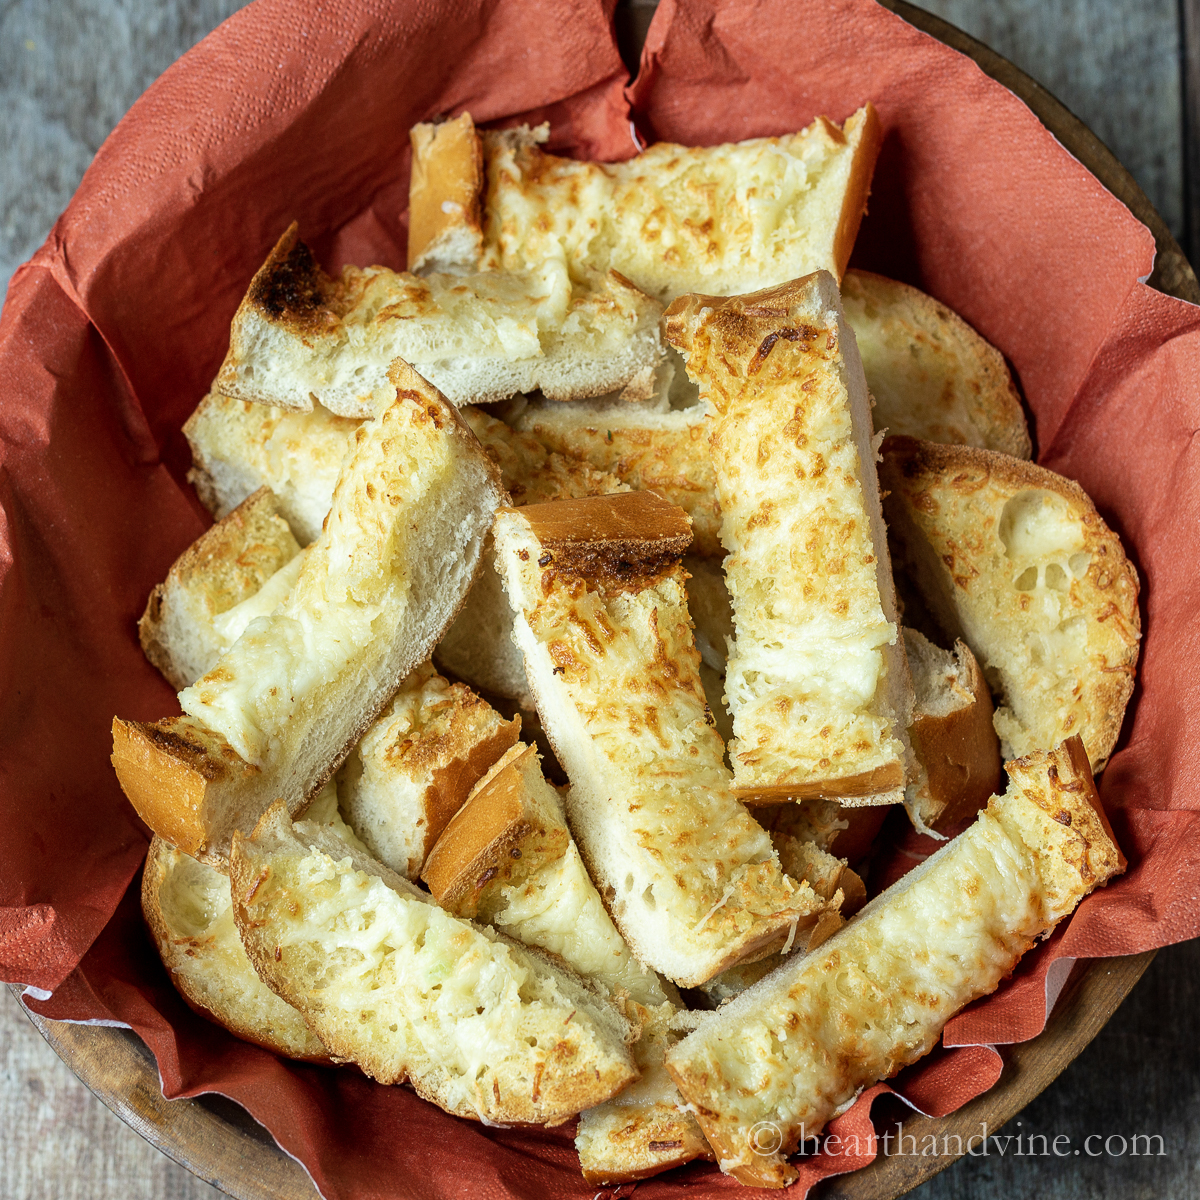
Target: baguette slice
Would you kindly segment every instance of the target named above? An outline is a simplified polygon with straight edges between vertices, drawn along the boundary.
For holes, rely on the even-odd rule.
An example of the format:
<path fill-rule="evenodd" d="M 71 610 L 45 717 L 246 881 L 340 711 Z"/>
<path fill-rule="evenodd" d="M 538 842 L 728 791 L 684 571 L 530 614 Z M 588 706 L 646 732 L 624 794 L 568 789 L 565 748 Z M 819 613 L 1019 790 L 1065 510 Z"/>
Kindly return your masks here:
<path fill-rule="evenodd" d="M 1133 689 L 1140 633 L 1137 574 L 1116 537 L 1077 484 L 1036 465 L 984 450 L 894 438 L 885 443 L 881 477 L 888 492 L 888 523 L 898 557 L 946 634 L 968 644 L 1002 701 L 993 718 L 1005 758 L 1053 746 L 1069 735 L 1081 735 L 1094 771 L 1103 769 L 1119 734 L 1125 708 Z"/>
<path fill-rule="evenodd" d="M 409 132 L 412 151 L 409 210 L 408 269 L 416 273 L 458 271 L 463 264 L 477 264 L 482 254 L 482 196 L 485 179 L 482 143 L 467 112 L 452 120 L 418 124 Z M 436 170 L 428 170 L 431 163 L 436 165 Z"/>
<path fill-rule="evenodd" d="M 847 323 L 853 328 L 874 403 L 874 428 L 935 442 L 973 445 L 1027 459 L 1031 457 L 1031 443 L 1019 395 L 1002 354 L 953 311 L 914 287 L 857 269 L 847 271 L 840 287 Z"/>
<path fill-rule="evenodd" d="M 427 663 L 417 668 L 405 680 L 387 708 L 352 751 L 338 774 L 339 795 L 346 819 L 374 856 L 406 879 L 417 879 L 430 851 L 478 781 L 516 743 L 520 732 L 520 717 L 505 721 L 493 708 L 462 683 L 450 683 Z"/>
<path fill-rule="evenodd" d="M 183 428 L 191 449 L 194 464 L 187 477 L 213 518 L 222 519 L 260 487 L 269 487 L 276 497 L 279 511 L 302 546 L 318 538 L 345 458 L 353 449 L 360 419 L 339 417 L 316 403 L 309 412 L 297 412 L 238 400 L 214 391 L 204 397 Z"/>
<path fill-rule="evenodd" d="M 829 905 L 783 876 L 768 837 L 731 794 L 721 745 L 704 702 L 680 562 L 689 538 L 687 516 L 652 493 L 635 493 L 500 510 L 495 525 L 497 559 L 516 617 L 516 634 L 545 730 L 572 783 L 565 802 L 572 833 L 618 927 L 639 960 L 683 986 L 696 986 L 736 962 L 764 957 L 815 924 Z"/>
<path fill-rule="evenodd" d="M 153 589 L 137 629 L 146 656 L 179 691 L 212 667 L 225 647 L 213 626 L 213 619 L 237 606 L 260 590 L 265 582 L 298 553 L 299 547 L 286 522 L 280 517 L 274 495 L 262 487 L 200 537 L 173 564 L 164 582 Z"/>
<path fill-rule="evenodd" d="M 422 875 L 440 906 L 460 916 L 482 920 L 521 941 L 557 955 L 582 976 L 600 983 L 613 997 L 623 994 L 649 1008 L 669 1000 L 656 976 L 635 960 L 611 919 L 582 862 L 563 815 L 559 796 L 543 777 L 536 750 L 519 742 L 482 778 L 432 850 Z"/>
<path fill-rule="evenodd" d="M 724 1172 L 751 1186 L 784 1187 L 797 1176 L 784 1157 L 796 1148 L 800 1136 L 818 1135 L 833 1113 L 861 1089 L 923 1056 L 934 1046 L 947 1020 L 967 1003 L 994 990 L 1038 938 L 1045 935 L 1089 893 L 1125 868 L 1095 791 L 1083 746 L 1075 737 L 1052 752 L 1037 752 L 1007 765 L 1011 783 L 1005 796 L 994 798 L 970 828 L 874 900 L 816 952 L 791 961 L 729 1003 L 667 1054 L 667 1068 L 695 1112 Z M 768 1122 L 776 1144 L 755 1141 L 756 1126 Z"/>
<path fill-rule="evenodd" d="M 701 1156 L 712 1157 L 693 1116 L 683 1111 L 682 1100 L 662 1064 L 666 1049 L 677 1037 L 670 1033 L 670 1020 L 677 1009 L 654 974 L 635 961 L 585 870 L 562 813 L 561 802 L 542 774 L 534 748 L 517 744 L 482 780 L 432 851 L 423 876 L 440 905 L 459 916 L 478 917 L 523 942 L 556 954 L 583 976 L 598 983 L 621 1004 L 632 1000 L 642 1030 L 632 1052 L 642 1077 L 611 1100 L 583 1112 L 576 1141 L 584 1177 L 590 1182 L 619 1182 L 648 1177 Z"/>
<path fill-rule="evenodd" d="M 546 154 L 539 147 L 549 130 L 523 128 L 482 134 L 487 187 L 482 216 L 483 268 L 519 268 L 551 258 L 565 259 L 574 276 L 616 269 L 648 293 L 665 300 L 692 290 L 729 295 L 788 280 L 821 268 L 842 276 L 862 218 L 882 134 L 874 108 L 868 103 L 839 127 L 822 116 L 796 134 L 705 148 L 689 148 L 662 142 L 621 163 L 579 162 Z M 414 181 L 458 180 L 469 157 L 462 140 L 437 138 L 422 142 L 414 168 Z M 438 256 L 436 241 L 449 238 L 445 222 L 418 220 L 416 230 L 431 242 L 410 241 L 411 262 Z M 474 210 L 464 204 L 460 219 L 464 268 L 473 269 Z M 410 201 L 414 212 L 428 207 L 420 191 Z"/>
<path fill-rule="evenodd" d="M 457 405 L 495 401 L 538 389 L 554 400 L 571 400 L 627 388 L 631 400 L 647 396 L 662 353 L 657 326 L 661 307 L 614 271 L 586 286 L 571 284 L 562 261 L 546 261 L 523 271 L 420 277 L 379 267 L 346 267 L 337 281 L 323 273 L 292 224 L 253 279 L 232 323 L 229 351 L 213 389 L 234 398 L 309 412 L 315 399 L 332 412 L 347 417 L 369 417 L 388 399 L 388 365 L 399 356 Z"/>
<path fill-rule="evenodd" d="M 290 1058 L 328 1063 L 329 1054 L 295 1008 L 283 1001 L 260 980 L 247 957 L 234 924 L 229 877 L 178 850 L 156 835 L 150 845 L 143 875 L 141 894 L 143 913 L 160 956 L 176 988 L 193 1009 L 243 1039 Z"/>
<path fill-rule="evenodd" d="M 609 1002 L 548 960 L 439 909 L 425 893 L 311 822 L 292 824 L 281 801 L 265 813 L 251 838 L 236 833 L 230 863 L 235 918 L 251 963 L 271 988 L 299 1009 L 334 1057 L 354 1062 L 382 1084 L 409 1081 L 419 1094 L 457 1115 L 488 1122 L 557 1124 L 610 1096 L 638 1076 L 625 1042 L 632 1034 L 627 1022 Z"/>
<path fill-rule="evenodd" d="M 213 670 L 179 696 L 186 716 L 148 725 L 115 719 L 113 763 L 128 797 L 153 830 L 186 852 L 218 866 L 226 856 L 234 828 L 248 829 L 277 796 L 297 812 L 325 784 L 412 669 L 425 660 L 457 610 L 479 564 L 484 535 L 502 494 L 498 473 L 456 411 L 412 370 L 397 362 L 393 369 L 396 400 L 356 433 L 356 448 L 345 464 L 324 533 L 312 547 L 286 602 L 272 615 L 255 620 Z"/>
<path fill-rule="evenodd" d="M 736 737 L 730 749 L 736 795 L 757 802 L 834 796 L 847 804 L 888 804 L 902 798 L 909 754 L 905 732 L 911 709 L 911 684 L 897 626 L 895 599 L 879 496 L 867 390 L 852 331 L 845 324 L 835 282 L 828 273 L 820 272 L 788 284 L 728 300 L 693 295 L 674 302 L 664 318 L 664 337 L 685 353 L 688 372 L 717 412 L 712 444 L 736 634 L 727 662 L 726 693 Z"/>
<path fill-rule="evenodd" d="M 953 654 L 930 643 L 920 632 L 906 628 L 902 631 L 914 686 L 915 702 L 909 733 L 917 767 L 906 794 L 905 804 L 917 829 L 946 830 L 974 815 L 1000 787 L 1001 763 L 999 744 L 992 724 L 993 708 L 990 694 L 980 666 L 965 643 L 958 641 Z"/>

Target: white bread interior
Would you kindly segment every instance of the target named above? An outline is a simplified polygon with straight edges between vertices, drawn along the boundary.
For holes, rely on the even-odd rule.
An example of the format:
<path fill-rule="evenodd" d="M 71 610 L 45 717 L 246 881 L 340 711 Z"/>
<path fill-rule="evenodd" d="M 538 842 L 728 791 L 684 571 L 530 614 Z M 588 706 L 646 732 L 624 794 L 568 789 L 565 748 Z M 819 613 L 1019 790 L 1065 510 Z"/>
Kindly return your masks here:
<path fill-rule="evenodd" d="M 854 331 L 874 405 L 875 429 L 935 442 L 973 445 L 1027 459 L 1031 457 L 1031 443 L 1019 394 L 1002 354 L 952 310 L 912 286 L 852 268 L 841 281 L 841 295 L 847 321 Z"/>
<path fill-rule="evenodd" d="M 354 1062 L 382 1083 L 410 1082 L 420 1095 L 457 1115 L 487 1122 L 556 1124 L 609 1097 L 637 1075 L 625 1042 L 633 1031 L 608 1001 L 546 958 L 439 909 L 425 893 L 309 821 L 293 825 L 282 802 L 275 803 L 262 818 L 252 838 L 236 835 L 230 861 L 235 918 L 250 960 L 269 986 L 300 1011 L 334 1057 Z"/>
<path fill-rule="evenodd" d="M 715 411 L 712 451 L 722 515 L 721 536 L 736 633 L 727 662 L 726 693 L 736 737 L 730 749 L 736 795 L 758 802 L 826 796 L 851 804 L 893 803 L 903 795 L 909 753 L 906 733 L 911 707 L 911 685 L 899 637 L 894 592 L 876 474 L 868 393 L 853 334 L 843 319 L 836 283 L 827 272 L 820 272 L 782 286 L 727 300 L 695 295 L 675 301 L 664 318 L 664 336 L 685 354 L 688 372 Z"/>
<path fill-rule="evenodd" d="M 565 802 L 571 829 L 615 923 L 640 960 L 683 986 L 695 986 L 736 962 L 765 956 L 815 924 L 828 905 L 782 875 L 768 837 L 731 794 L 720 741 L 707 716 L 679 562 L 688 540 L 687 516 L 652 493 L 635 493 L 500 510 L 495 527 L 498 565 L 517 616 L 516 633 L 543 725 L 572 783 Z"/>
<path fill-rule="evenodd" d="M 572 282 L 562 261 L 547 260 L 526 270 L 422 277 L 378 267 L 346 267 L 336 281 L 321 270 L 292 225 L 252 281 L 232 323 L 229 352 L 213 386 L 222 394 L 271 406 L 308 411 L 315 400 L 337 415 L 368 418 L 389 398 L 389 363 L 401 357 L 456 405 L 496 401 L 536 389 L 555 400 L 573 400 L 625 388 L 648 396 L 654 371 L 663 356 L 657 327 L 661 306 L 613 271 L 584 284 Z"/>
<path fill-rule="evenodd" d="M 317 403 L 307 412 L 298 412 L 237 400 L 214 391 L 205 396 L 184 427 L 195 464 L 187 476 L 203 504 L 216 519 L 223 518 L 259 488 L 268 487 L 275 495 L 280 515 L 287 521 L 300 545 L 307 545 L 319 536 L 345 456 L 352 450 L 359 419 L 339 417 Z"/>
<path fill-rule="evenodd" d="M 138 627 L 143 653 L 179 691 L 212 667 L 228 644 L 214 627 L 215 620 L 249 599 L 282 567 L 297 555 L 299 547 L 286 522 L 279 516 L 275 497 L 262 487 L 200 537 L 173 563 L 164 582 L 153 589 Z"/>
<path fill-rule="evenodd" d="M 185 716 L 151 725 L 114 721 L 114 766 L 130 800 L 155 831 L 194 856 L 221 863 L 234 828 L 248 829 L 274 799 L 281 796 L 295 812 L 316 794 L 389 701 L 405 676 L 426 658 L 455 613 L 478 567 L 484 536 L 502 494 L 497 470 L 452 407 L 409 368 L 395 364 L 396 401 L 356 432 L 356 448 L 346 462 L 322 536 L 308 549 L 302 569 L 283 606 L 252 623 L 214 668 L 179 696 Z"/>
<path fill-rule="evenodd" d="M 667 1068 L 694 1109 L 724 1171 L 750 1186 L 783 1187 L 797 1176 L 786 1160 L 801 1135 L 818 1135 L 832 1114 L 863 1088 L 921 1057 L 934 1046 L 947 1020 L 967 1003 L 992 991 L 1038 938 L 1045 935 L 1089 893 L 1125 867 L 1099 804 L 1082 746 L 1074 739 L 1055 750 L 1009 764 L 1010 786 L 1004 797 L 994 798 L 972 826 L 874 900 L 815 952 L 792 960 L 724 1006 L 667 1054 Z M 754 1126 L 770 1121 L 783 1136 L 775 1154 L 753 1144 Z"/>
<path fill-rule="evenodd" d="M 539 146 L 547 130 L 518 129 L 483 133 L 486 191 L 483 206 L 483 267 L 514 269 L 554 258 L 566 261 L 575 276 L 616 269 L 648 293 L 665 301 L 690 290 L 727 295 L 783 282 L 823 267 L 841 278 L 863 214 L 881 138 L 879 120 L 869 102 L 839 127 L 822 116 L 797 134 L 694 149 L 662 142 L 621 163 L 580 162 L 546 154 Z M 457 175 L 463 155 L 448 142 L 446 153 L 431 145 L 423 152 L 420 178 Z M 471 213 L 463 212 L 463 250 L 470 256 Z M 426 248 L 410 241 L 411 253 L 420 259 Z"/>
<path fill-rule="evenodd" d="M 1034 464 L 985 450 L 895 438 L 886 443 L 881 477 L 888 494 L 888 523 L 897 558 L 947 636 L 963 640 L 977 658 L 1000 701 L 993 718 L 1005 759 L 1052 746 L 1077 732 L 1082 738 L 1094 771 L 1102 770 L 1115 744 L 1133 687 L 1140 634 L 1137 575 L 1118 539 L 1077 484 Z"/>

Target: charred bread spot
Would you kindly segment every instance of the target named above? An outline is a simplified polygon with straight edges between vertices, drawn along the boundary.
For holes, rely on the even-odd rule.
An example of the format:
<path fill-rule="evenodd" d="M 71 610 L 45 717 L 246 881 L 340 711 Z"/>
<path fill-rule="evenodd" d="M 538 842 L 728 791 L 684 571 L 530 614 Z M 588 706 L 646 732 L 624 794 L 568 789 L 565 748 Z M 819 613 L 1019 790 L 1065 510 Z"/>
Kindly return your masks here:
<path fill-rule="evenodd" d="M 322 330 L 339 319 L 329 306 L 335 289 L 332 282 L 319 267 L 307 245 L 297 238 L 298 226 L 293 222 L 252 282 L 248 298 L 251 304 L 272 320 L 289 326 L 301 333 Z"/>

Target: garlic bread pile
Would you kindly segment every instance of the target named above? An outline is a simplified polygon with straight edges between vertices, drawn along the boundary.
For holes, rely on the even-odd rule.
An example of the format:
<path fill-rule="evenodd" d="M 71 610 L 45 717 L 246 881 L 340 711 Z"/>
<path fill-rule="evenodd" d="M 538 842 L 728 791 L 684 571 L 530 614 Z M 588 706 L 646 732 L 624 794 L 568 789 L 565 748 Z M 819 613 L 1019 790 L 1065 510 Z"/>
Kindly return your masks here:
<path fill-rule="evenodd" d="M 869 102 L 839 127 L 822 117 L 796 134 L 704 149 L 658 144 L 622 163 L 575 162 L 543 151 L 547 129 L 477 130 L 468 114 L 414 128 L 408 273 L 370 265 L 327 274 L 292 225 L 248 284 L 219 374 L 183 429 L 194 457 L 189 480 L 215 521 L 153 589 L 138 630 L 147 658 L 177 690 L 180 715 L 113 722 L 113 768 L 153 834 L 141 891 L 149 932 L 174 983 L 195 1011 L 276 1054 L 325 1065 L 354 1064 L 381 1085 L 406 1084 L 449 1113 L 489 1124 L 554 1126 L 578 1118 L 576 1145 L 588 1184 L 625 1184 L 704 1158 L 746 1185 L 784 1187 L 796 1174 L 785 1157 L 866 1086 L 926 1054 L 956 1010 L 995 989 L 1033 944 L 1125 866 L 1092 781 L 1113 751 L 1137 666 L 1138 579 L 1119 542 L 1078 486 L 1034 465 L 1020 395 L 999 351 L 933 297 L 848 266 L 881 139 Z M 893 805 L 945 847 L 878 896 L 865 861 L 893 832 Z M 783 1141 L 766 1153 L 754 1133 L 767 1120 Z"/>

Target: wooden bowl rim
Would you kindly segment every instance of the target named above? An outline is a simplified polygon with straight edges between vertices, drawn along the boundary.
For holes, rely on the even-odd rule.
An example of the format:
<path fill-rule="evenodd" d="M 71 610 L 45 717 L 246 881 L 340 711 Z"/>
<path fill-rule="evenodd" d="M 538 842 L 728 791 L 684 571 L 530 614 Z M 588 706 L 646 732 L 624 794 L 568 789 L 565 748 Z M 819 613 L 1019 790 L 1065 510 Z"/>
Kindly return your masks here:
<path fill-rule="evenodd" d="M 142 1041 L 130 1030 L 50 1021 L 22 1008 L 58 1056 L 106 1106 L 146 1140 L 177 1163 L 237 1200 L 314 1200 L 320 1196 L 303 1166 L 280 1149 L 268 1131 L 233 1101 L 217 1094 L 169 1102 L 163 1098 L 156 1063 Z M 962 1144 L 984 1124 L 995 1131 L 1046 1088 L 1093 1039 L 1146 970 L 1156 953 L 1155 949 L 1137 955 L 1077 962 L 1043 1032 L 1032 1040 L 1002 1048 L 1005 1065 L 1000 1079 L 990 1090 L 945 1118 L 908 1115 L 901 1126 L 923 1146 L 929 1133 L 946 1143 L 957 1136 Z M 980 68 L 1023 100 L 1056 138 L 1153 232 L 1157 251 L 1149 286 L 1192 303 L 1200 303 L 1200 285 L 1183 252 L 1139 185 L 1098 137 L 1047 90 L 1005 58 L 951 24 L 903 0 L 879 0 L 886 7 L 917 28 L 973 59 Z M 841 1200 L 894 1200 L 961 1158 L 960 1154 L 878 1156 L 868 1167 L 818 1183 L 812 1195 Z M 10 985 L 18 1000 L 23 989 Z"/>

